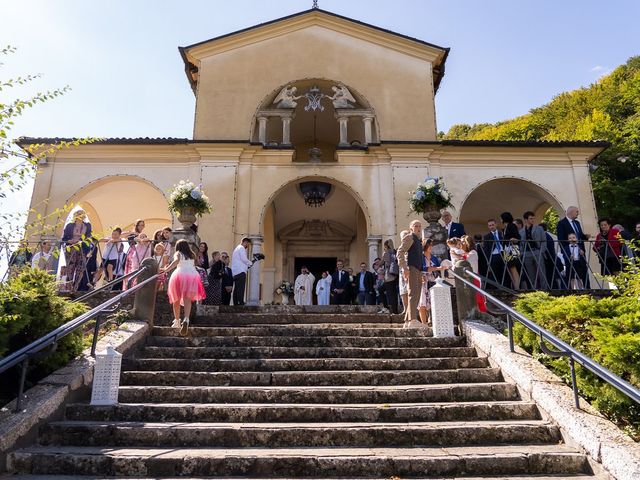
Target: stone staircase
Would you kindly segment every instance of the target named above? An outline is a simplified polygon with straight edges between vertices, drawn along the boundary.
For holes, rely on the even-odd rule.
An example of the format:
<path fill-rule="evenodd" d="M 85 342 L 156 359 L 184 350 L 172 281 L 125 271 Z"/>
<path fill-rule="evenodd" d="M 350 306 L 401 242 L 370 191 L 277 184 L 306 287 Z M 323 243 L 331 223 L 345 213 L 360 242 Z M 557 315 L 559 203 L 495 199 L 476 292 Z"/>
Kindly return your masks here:
<path fill-rule="evenodd" d="M 166 326 L 156 326 L 144 347 L 125 360 L 118 406 L 104 407 L 76 404 L 67 406 L 64 420 L 52 422 L 41 428 L 38 445 L 13 452 L 8 459 L 14 478 L 140 477 L 153 478 L 378 478 L 592 479 L 605 477 L 593 475 L 588 456 L 564 444 L 558 427 L 542 418 L 535 404 L 520 398 L 516 385 L 504 381 L 503 376 L 461 338 L 432 338 L 429 329 L 403 330 L 390 316 L 367 313 L 339 314 L 263 313 L 248 311 L 198 317 L 186 338 Z"/>

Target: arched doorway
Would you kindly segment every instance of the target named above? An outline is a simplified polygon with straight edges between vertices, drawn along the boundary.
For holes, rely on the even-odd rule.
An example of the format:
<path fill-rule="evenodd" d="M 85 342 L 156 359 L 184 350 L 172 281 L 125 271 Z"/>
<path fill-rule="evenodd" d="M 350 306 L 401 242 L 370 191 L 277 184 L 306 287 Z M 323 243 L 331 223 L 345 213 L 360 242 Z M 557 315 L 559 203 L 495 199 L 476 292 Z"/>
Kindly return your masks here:
<path fill-rule="evenodd" d="M 299 179 L 289 183 L 279 190 L 265 207 L 261 224 L 266 258 L 262 271 L 263 285 L 263 301 L 267 303 L 273 301 L 273 292 L 281 280 L 294 281 L 301 266 L 306 265 L 318 280 L 323 270 L 334 271 L 336 260 L 340 259 L 357 272 L 360 262 L 369 263 L 367 217 L 356 196 L 347 187 L 332 179 L 314 177 Z M 320 206 L 311 206 L 309 200 L 305 198 L 305 191 L 312 183 L 328 186 L 329 190 Z"/>
<path fill-rule="evenodd" d="M 508 177 L 489 180 L 479 185 L 470 192 L 464 201 L 460 210 L 460 222 L 464 224 L 466 232 L 470 234 L 486 233 L 488 219 L 493 218 L 499 220 L 500 213 L 507 211 L 511 212 L 514 218 L 521 218 L 525 211 L 533 211 L 536 216 L 536 221 L 540 222 L 545 212 L 551 207 L 558 213 L 563 211 L 561 204 L 551 193 L 539 185 L 524 179 Z"/>
<path fill-rule="evenodd" d="M 108 236 L 112 228 L 119 226 L 124 230 L 131 230 L 136 219 L 144 219 L 146 224 L 145 233 L 152 237 L 154 231 L 172 224 L 172 217 L 167 208 L 167 202 L 163 192 L 150 182 L 138 176 L 122 175 L 114 175 L 101 178 L 86 185 L 68 199 L 68 204 L 75 204 L 83 208 L 91 219 L 93 230 L 97 236 Z"/>

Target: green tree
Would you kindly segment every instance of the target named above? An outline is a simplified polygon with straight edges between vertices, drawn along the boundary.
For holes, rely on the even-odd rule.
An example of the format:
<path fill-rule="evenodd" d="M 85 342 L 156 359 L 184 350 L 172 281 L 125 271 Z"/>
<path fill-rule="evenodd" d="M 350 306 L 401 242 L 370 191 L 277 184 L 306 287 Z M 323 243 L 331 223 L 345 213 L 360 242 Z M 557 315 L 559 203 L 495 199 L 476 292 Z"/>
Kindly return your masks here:
<path fill-rule="evenodd" d="M 636 56 L 590 86 L 559 94 L 547 104 L 533 109 L 527 114 L 510 120 L 494 124 L 454 125 L 440 138 L 447 139 L 492 140 L 605 140 L 611 142 L 611 147 L 599 155 L 594 165 L 596 169 L 591 177 L 598 215 L 608 217 L 631 228 L 640 218 L 640 57 Z"/>
<path fill-rule="evenodd" d="M 97 139 L 87 138 L 60 142 L 55 145 L 31 145 L 24 151 L 17 147 L 11 135 L 15 121 L 31 108 L 57 98 L 69 91 L 69 86 L 63 88 L 39 92 L 26 98 L 0 99 L 0 201 L 4 201 L 10 193 L 15 193 L 25 188 L 37 173 L 37 163 L 59 150 L 93 142 Z M 39 212 L 45 205 L 31 205 L 31 210 L 26 212 L 12 211 L 6 208 L 0 211 L 0 247 L 10 248 L 10 243 L 24 237 L 34 237 L 53 232 L 61 221 L 63 221 L 72 206 L 66 205 L 44 215 Z M 7 79 L 0 78 L 0 94 L 4 95 L 8 91 L 31 83 L 39 79 L 42 75 L 28 75 Z M 10 45 L 0 49 L 0 56 L 5 57 L 15 53 L 16 49 Z M 25 223 L 29 216 L 33 217 L 29 223 Z M 0 68 L 4 65 L 0 61 Z"/>

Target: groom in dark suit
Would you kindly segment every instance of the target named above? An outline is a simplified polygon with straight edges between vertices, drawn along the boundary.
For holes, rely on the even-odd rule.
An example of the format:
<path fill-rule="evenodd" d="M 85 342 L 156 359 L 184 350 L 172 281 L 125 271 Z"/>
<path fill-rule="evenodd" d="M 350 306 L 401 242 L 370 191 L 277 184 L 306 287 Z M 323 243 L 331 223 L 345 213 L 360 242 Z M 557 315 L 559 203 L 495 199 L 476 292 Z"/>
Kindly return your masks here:
<path fill-rule="evenodd" d="M 506 266 L 502 254 L 504 250 L 504 238 L 501 232 L 497 229 L 497 225 L 495 219 L 489 219 L 487 223 L 489 232 L 483 236 L 482 251 L 487 264 L 487 278 L 498 284 L 502 284 L 504 286 L 508 286 L 509 281 L 506 272 Z M 486 288 L 497 288 L 495 284 L 488 284 Z"/>
<path fill-rule="evenodd" d="M 350 281 L 348 272 L 344 271 L 344 266 L 342 261 L 338 259 L 336 271 L 331 275 L 332 279 L 331 288 L 331 304 L 342 305 L 348 304 L 349 294 L 349 289 Z"/>
<path fill-rule="evenodd" d="M 559 221 L 557 225 L 557 236 L 559 244 L 565 260 L 565 265 L 569 265 L 572 257 L 569 246 L 569 235 L 572 233 L 576 235 L 578 247 L 581 251 L 586 252 L 584 242 L 588 240 L 590 236 L 583 232 L 581 224 L 577 219 L 580 210 L 574 206 L 567 207 L 565 218 Z M 584 288 L 590 288 L 590 284 L 588 275 L 586 275 L 584 283 Z"/>

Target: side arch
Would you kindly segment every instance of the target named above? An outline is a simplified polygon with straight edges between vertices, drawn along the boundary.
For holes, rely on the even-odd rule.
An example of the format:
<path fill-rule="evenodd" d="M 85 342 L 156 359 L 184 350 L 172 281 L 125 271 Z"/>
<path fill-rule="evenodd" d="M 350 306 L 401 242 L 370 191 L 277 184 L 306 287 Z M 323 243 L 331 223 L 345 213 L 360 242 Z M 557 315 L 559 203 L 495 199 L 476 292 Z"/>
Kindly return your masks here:
<path fill-rule="evenodd" d="M 459 218 L 468 233 L 483 233 L 486 229 L 486 221 L 490 218 L 497 218 L 501 212 L 507 211 L 511 212 L 515 218 L 521 218 L 523 213 L 529 209 L 536 214 L 536 221 L 540 221 L 545 211 L 550 207 L 560 213 L 565 209 L 555 194 L 540 184 L 524 178 L 515 176 L 501 176 L 480 182 L 471 189 L 461 204 Z"/>
<path fill-rule="evenodd" d="M 173 223 L 173 215 L 168 211 L 166 194 L 152 182 L 138 175 L 115 174 L 102 177 L 89 182 L 67 198 L 67 204 L 77 204 L 83 206 L 90 206 L 90 218 L 95 224 L 94 229 L 97 235 L 108 234 L 110 229 L 116 226 L 126 229 L 130 225 L 138 218 L 144 219 L 146 223 L 146 232 L 150 237 L 156 229 Z"/>

